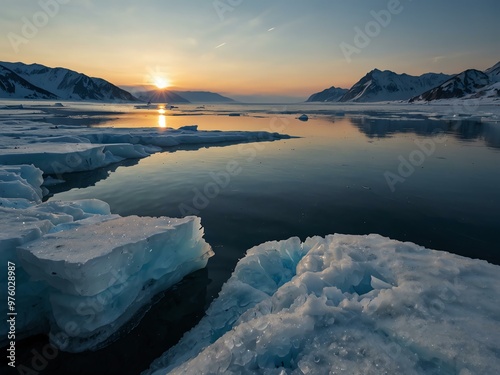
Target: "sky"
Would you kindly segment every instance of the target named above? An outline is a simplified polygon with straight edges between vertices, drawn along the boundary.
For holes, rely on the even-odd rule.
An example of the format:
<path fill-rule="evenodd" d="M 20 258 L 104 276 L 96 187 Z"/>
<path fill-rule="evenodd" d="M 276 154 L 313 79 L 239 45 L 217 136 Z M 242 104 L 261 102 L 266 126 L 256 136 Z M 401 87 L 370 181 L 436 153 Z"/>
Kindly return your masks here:
<path fill-rule="evenodd" d="M 161 78 L 174 88 L 185 90 L 209 90 L 239 98 L 303 98 L 331 86 L 349 88 L 373 68 L 417 75 L 429 72 L 458 73 L 468 68 L 485 69 L 500 61 L 500 0 L 194 0 L 1 0 L 3 4 L 0 16 L 0 61 L 38 63 L 53 67 L 60 66 L 105 79 L 119 86 L 148 85 Z"/>

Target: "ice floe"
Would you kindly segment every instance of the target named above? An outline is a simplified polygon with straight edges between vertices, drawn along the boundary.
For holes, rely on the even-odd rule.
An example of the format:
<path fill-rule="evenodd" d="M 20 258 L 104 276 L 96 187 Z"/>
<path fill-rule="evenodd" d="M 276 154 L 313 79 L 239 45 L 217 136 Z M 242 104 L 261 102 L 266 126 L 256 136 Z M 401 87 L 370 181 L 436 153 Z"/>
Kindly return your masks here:
<path fill-rule="evenodd" d="M 4 264 L 11 262 L 16 264 L 16 339 L 40 333 L 48 333 L 53 344 L 65 351 L 77 352 L 96 349 L 105 345 L 119 335 L 126 324 L 129 329 L 147 309 L 155 295 L 178 282 L 189 273 L 205 267 L 213 252 L 204 239 L 200 218 L 190 217 L 179 219 L 111 215 L 109 204 L 95 199 L 67 202 L 54 201 L 41 203 L 42 171 L 33 166 L 0 166 L 0 261 Z M 2 324 L 0 345 L 6 345 L 7 326 Z M 7 291 L 7 279 L 1 279 L 0 287 Z M 7 317 L 7 303 L 0 308 Z"/>
<path fill-rule="evenodd" d="M 8 165 L 15 164 L 33 164 L 47 174 L 61 175 L 65 173 L 94 170 L 127 159 L 145 157 L 166 148 L 195 145 L 200 146 L 207 146 L 225 143 L 237 143 L 271 141 L 291 138 L 287 135 L 268 132 L 244 131 L 199 131 L 196 125 L 185 126 L 178 129 L 169 129 L 139 128 L 135 129 L 105 128 L 95 128 L 61 125 L 57 126 L 28 120 L 0 120 L 0 164 Z"/>
<path fill-rule="evenodd" d="M 500 268 L 488 263 L 392 240 L 376 235 L 360 236 L 332 235 L 325 238 L 309 238 L 303 244 L 298 238 L 263 244 L 249 250 L 199 324 L 184 336 L 182 340 L 153 364 L 147 374 L 249 374 L 253 373 L 278 374 L 495 374 L 500 367 L 500 309 L 497 298 L 500 294 Z"/>

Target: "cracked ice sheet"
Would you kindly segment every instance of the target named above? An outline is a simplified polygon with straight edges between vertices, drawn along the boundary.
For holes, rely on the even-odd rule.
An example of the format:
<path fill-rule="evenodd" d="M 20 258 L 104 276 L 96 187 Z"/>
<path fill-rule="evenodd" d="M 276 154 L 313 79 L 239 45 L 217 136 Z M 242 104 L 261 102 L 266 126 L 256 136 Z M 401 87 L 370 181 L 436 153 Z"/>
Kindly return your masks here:
<path fill-rule="evenodd" d="M 313 374 L 495 374 L 500 367 L 500 308 L 498 304 L 500 293 L 500 268 L 491 264 L 388 239 L 378 235 L 360 236 L 333 235 L 325 238 L 313 237 L 302 244 L 297 237 L 286 241 L 265 243 L 250 250 L 238 264 L 233 274 L 207 312 L 207 316 L 175 346 L 154 362 L 148 374 L 182 373 L 197 374 L 220 373 Z"/>

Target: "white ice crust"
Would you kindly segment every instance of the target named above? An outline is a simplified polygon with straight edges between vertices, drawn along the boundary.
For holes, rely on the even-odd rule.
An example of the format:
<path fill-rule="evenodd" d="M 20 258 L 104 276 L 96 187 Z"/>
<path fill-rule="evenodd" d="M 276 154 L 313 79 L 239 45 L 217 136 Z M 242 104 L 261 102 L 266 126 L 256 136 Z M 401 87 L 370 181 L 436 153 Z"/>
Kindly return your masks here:
<path fill-rule="evenodd" d="M 290 138 L 289 136 L 276 133 L 264 132 L 236 131 L 198 131 L 197 126 L 186 126 L 179 129 L 169 129 L 140 128 L 134 129 L 106 128 L 90 128 L 79 126 L 53 126 L 49 124 L 24 120 L 0 120 L 0 165 L 33 164 L 47 174 L 59 175 L 67 173 L 94 170 L 126 159 L 143 158 L 163 149 L 181 146 L 207 146 L 224 143 L 235 143 L 269 141 Z"/>
<path fill-rule="evenodd" d="M 98 349 L 117 337 L 125 325 L 129 327 L 141 317 L 150 304 L 154 296 L 178 282 L 186 275 L 205 266 L 213 253 L 210 247 L 204 240 L 200 219 L 194 216 L 178 219 L 112 215 L 108 204 L 98 200 L 83 200 L 71 202 L 41 202 L 42 171 L 33 166 L 0 166 L 0 263 L 6 265 L 9 261 L 16 265 L 16 339 L 40 333 L 48 333 L 53 344 L 63 350 L 73 352 Z M 0 346 L 6 345 L 7 325 L 0 325 Z M 1 278 L 0 288 L 7 291 L 7 278 Z M 1 304 L 0 313 L 7 317 L 7 304 Z"/>
<path fill-rule="evenodd" d="M 500 268 L 484 261 L 465 258 L 444 252 L 429 250 L 413 244 L 399 242 L 376 235 L 360 236 L 332 235 L 325 238 L 309 238 L 303 243 L 297 238 L 279 242 L 268 242 L 249 250 L 199 324 L 184 336 L 182 340 L 154 363 L 147 374 L 316 374 L 496 374 L 500 366 L 500 306 L 497 299 L 500 294 Z"/>

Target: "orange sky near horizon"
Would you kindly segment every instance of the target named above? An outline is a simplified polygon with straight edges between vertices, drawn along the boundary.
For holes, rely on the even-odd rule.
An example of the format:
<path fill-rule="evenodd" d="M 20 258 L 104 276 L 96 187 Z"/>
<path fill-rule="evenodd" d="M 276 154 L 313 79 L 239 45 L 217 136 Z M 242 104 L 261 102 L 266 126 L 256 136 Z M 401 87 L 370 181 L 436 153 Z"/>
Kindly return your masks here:
<path fill-rule="evenodd" d="M 228 95 L 276 95 L 305 98 L 331 86 L 349 88 L 373 68 L 417 75 L 431 72 L 453 74 L 469 68 L 486 69 L 499 61 L 497 34 L 483 26 L 496 24 L 499 5 L 497 0 L 482 0 L 486 7 L 471 7 L 462 0 L 443 0 L 438 4 L 429 0 L 416 2 L 401 0 L 396 11 L 388 12 L 388 0 L 352 0 L 297 2 L 278 0 L 267 2 L 240 1 L 236 2 L 149 0 L 140 3 L 130 0 L 114 1 L 78 0 L 41 0 L 36 2 L 18 1 L 3 9 L 0 27 L 0 61 L 38 63 L 52 67 L 62 67 L 107 80 L 119 86 L 151 85 L 157 77 L 162 77 L 180 90 L 206 90 Z M 357 51 L 347 56 L 342 44 L 354 47 Z M 381 14 L 389 14 L 388 23 L 376 20 Z M 359 30 L 370 35 L 360 44 Z"/>

